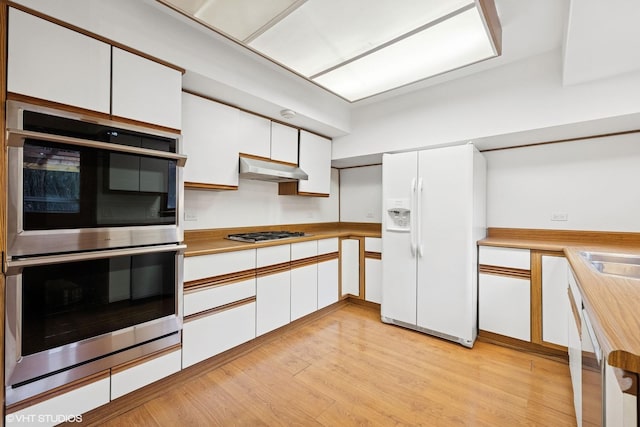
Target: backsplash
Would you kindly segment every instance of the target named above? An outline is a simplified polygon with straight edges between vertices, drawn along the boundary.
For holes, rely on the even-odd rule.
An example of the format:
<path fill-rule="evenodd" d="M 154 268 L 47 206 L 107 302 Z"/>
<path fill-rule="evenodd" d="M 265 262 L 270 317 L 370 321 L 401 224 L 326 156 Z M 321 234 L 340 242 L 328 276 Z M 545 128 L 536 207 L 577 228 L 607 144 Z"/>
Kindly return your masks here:
<path fill-rule="evenodd" d="M 337 169 L 332 169 L 331 182 L 331 194 L 329 198 L 322 197 L 278 196 L 278 183 L 241 179 L 239 185 L 239 190 L 233 191 L 185 190 L 185 214 L 184 229 L 189 230 L 285 224 L 294 224 L 320 222 L 337 222 L 339 218 L 339 181 Z"/>

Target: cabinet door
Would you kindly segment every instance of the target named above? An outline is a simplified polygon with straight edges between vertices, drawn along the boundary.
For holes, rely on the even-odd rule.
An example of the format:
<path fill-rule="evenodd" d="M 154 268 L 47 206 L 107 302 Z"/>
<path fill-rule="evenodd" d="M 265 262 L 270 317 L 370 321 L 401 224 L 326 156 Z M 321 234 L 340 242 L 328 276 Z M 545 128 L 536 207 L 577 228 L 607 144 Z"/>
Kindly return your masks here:
<path fill-rule="evenodd" d="M 271 122 L 266 118 L 242 111 L 239 112 L 239 136 L 240 152 L 246 154 L 257 156 L 268 159 L 270 157 L 271 135 Z"/>
<path fill-rule="evenodd" d="M 111 47 L 107 44 L 66 28 L 38 18 L 10 7 L 9 15 L 7 82 L 7 91 L 74 106 L 107 114 L 110 112 Z"/>
<path fill-rule="evenodd" d="M 318 307 L 318 268 L 317 264 L 295 268 L 291 270 L 291 321 L 295 320 L 316 311 Z"/>
<path fill-rule="evenodd" d="M 271 122 L 271 151 L 270 155 L 271 159 L 294 164 L 298 164 L 298 129 L 275 122 Z"/>
<path fill-rule="evenodd" d="M 323 195 L 327 195 L 330 193 L 331 179 L 331 140 L 300 130 L 299 158 L 299 167 L 308 174 L 309 179 L 299 181 L 298 186 L 298 194 Z"/>
<path fill-rule="evenodd" d="M 568 281 L 567 274 L 568 264 L 566 258 L 553 256 L 542 256 L 542 333 L 543 341 L 567 347 L 567 316 L 569 312 L 567 305 L 567 285 Z"/>
<path fill-rule="evenodd" d="M 382 260 L 366 258 L 365 261 L 365 300 L 380 304 L 382 297 Z"/>
<path fill-rule="evenodd" d="M 252 339 L 256 337 L 256 302 L 251 302 L 246 304 L 240 305 L 205 316 L 185 321 L 183 328 L 183 352 L 182 365 L 183 369 L 194 364 L 223 352 Z"/>
<path fill-rule="evenodd" d="M 239 110 L 192 94 L 182 93 L 183 127 L 182 150 L 188 157 L 184 170 L 185 186 L 196 183 L 238 188 L 238 181 L 239 144 L 238 139 Z"/>
<path fill-rule="evenodd" d="M 182 353 L 180 347 L 172 352 L 159 356 L 127 369 L 112 368 L 111 385 L 111 401 L 131 392 L 177 372 L 181 370 L 181 357 Z"/>
<path fill-rule="evenodd" d="M 325 261 L 318 263 L 318 309 L 320 309 L 330 305 L 338 301 L 339 297 L 339 278 L 338 259 L 332 259 L 334 260 Z"/>
<path fill-rule="evenodd" d="M 345 239 L 341 241 L 341 251 L 340 255 L 341 259 L 341 273 L 342 295 L 348 295 L 359 296 L 360 276 L 359 272 L 360 268 L 359 258 L 360 248 L 359 240 L 355 239 Z"/>
<path fill-rule="evenodd" d="M 257 284 L 256 331 L 257 335 L 261 335 L 285 325 L 290 322 L 290 271 L 287 271 L 263 276 L 257 278 Z"/>
<path fill-rule="evenodd" d="M 582 368 L 582 352 L 581 339 L 579 327 L 582 323 L 580 316 L 581 311 L 578 307 L 582 305 L 581 302 L 578 304 L 569 298 L 567 319 L 568 325 L 568 350 L 569 364 L 573 393 L 573 399 L 576 417 L 578 426 L 582 425 Z M 578 301 L 582 301 L 579 296 L 574 295 L 572 290 L 572 294 Z"/>
<path fill-rule="evenodd" d="M 12 426 L 23 426 L 27 425 L 48 426 L 58 425 L 61 421 L 55 421 L 55 415 L 79 416 L 79 415 L 106 404 L 110 402 L 110 378 L 107 370 L 104 376 L 97 380 L 88 384 L 51 398 L 13 413 L 6 416 L 5 422 L 7 427 Z M 33 422 L 34 419 L 37 420 L 42 417 L 43 421 Z M 31 423 L 24 420 L 32 419 Z M 76 422 L 81 426 L 82 422 Z"/>
<path fill-rule="evenodd" d="M 181 72 L 158 63 L 115 47 L 113 47 L 112 58 L 112 96 L 111 113 L 116 116 L 175 129 L 181 129 L 181 93 L 182 77 Z"/>
<path fill-rule="evenodd" d="M 479 274 L 479 329 L 530 342 L 530 280 L 524 279 L 486 274 Z"/>

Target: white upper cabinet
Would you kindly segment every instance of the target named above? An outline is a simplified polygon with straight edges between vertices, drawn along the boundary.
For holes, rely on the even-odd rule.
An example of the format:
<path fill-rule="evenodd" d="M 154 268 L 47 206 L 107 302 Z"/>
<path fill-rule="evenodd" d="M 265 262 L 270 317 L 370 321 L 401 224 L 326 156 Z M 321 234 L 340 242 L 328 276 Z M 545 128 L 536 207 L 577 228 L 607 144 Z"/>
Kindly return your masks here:
<path fill-rule="evenodd" d="M 270 159 L 294 164 L 298 165 L 298 129 L 275 122 L 271 122 L 271 146 Z"/>
<path fill-rule="evenodd" d="M 309 179 L 299 181 L 298 190 L 298 194 L 321 195 L 327 195 L 330 193 L 331 179 L 331 140 L 302 130 L 300 132 L 299 155 L 299 167 L 308 174 Z"/>
<path fill-rule="evenodd" d="M 33 16 L 10 7 L 9 12 L 7 87 L 9 92 L 47 100 L 107 114 L 110 112 L 110 68 L 111 50 L 110 45 L 63 27 Z"/>
<path fill-rule="evenodd" d="M 174 129 L 181 129 L 181 95 L 182 75 L 180 71 L 174 69 L 115 47 L 113 47 L 112 57 L 112 115 L 163 126 Z"/>
<path fill-rule="evenodd" d="M 270 121 L 269 119 L 253 114 L 241 110 L 239 122 L 239 129 L 240 153 L 256 156 L 264 158 L 298 165 L 298 129 Z"/>
<path fill-rule="evenodd" d="M 188 157 L 184 170 L 185 187 L 198 186 L 193 184 L 203 184 L 202 187 L 238 188 L 238 161 L 239 157 L 238 124 L 241 113 L 238 109 L 187 93 L 182 93 L 183 130 L 182 149 Z"/>
<path fill-rule="evenodd" d="M 270 156 L 271 123 L 269 119 L 242 111 L 239 112 L 239 124 L 238 132 L 240 144 L 240 153 L 254 155 L 268 159 Z"/>

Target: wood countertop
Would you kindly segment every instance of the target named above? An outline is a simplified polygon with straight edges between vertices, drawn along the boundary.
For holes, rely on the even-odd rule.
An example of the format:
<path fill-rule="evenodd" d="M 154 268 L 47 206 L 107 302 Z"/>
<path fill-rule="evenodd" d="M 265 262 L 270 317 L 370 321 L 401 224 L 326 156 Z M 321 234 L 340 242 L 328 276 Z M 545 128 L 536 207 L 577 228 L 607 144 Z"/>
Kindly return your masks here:
<path fill-rule="evenodd" d="M 228 252 L 294 243 L 336 237 L 381 237 L 381 223 L 344 223 L 336 222 L 334 223 L 298 224 L 218 229 L 185 231 L 185 238 L 186 248 L 185 257 Z M 306 236 L 255 243 L 248 243 L 229 240 L 225 238 L 228 234 L 262 231 L 279 231 L 277 230 L 299 231 L 306 232 Z"/>
<path fill-rule="evenodd" d="M 513 229 L 490 229 L 487 237 L 477 243 L 482 246 L 495 246 L 555 251 L 563 251 L 575 274 L 584 304 L 601 347 L 609 365 L 631 372 L 640 373 L 640 280 L 603 274 L 595 270 L 586 259 L 579 254 L 583 251 L 618 253 L 640 255 L 640 233 L 603 232 Z"/>

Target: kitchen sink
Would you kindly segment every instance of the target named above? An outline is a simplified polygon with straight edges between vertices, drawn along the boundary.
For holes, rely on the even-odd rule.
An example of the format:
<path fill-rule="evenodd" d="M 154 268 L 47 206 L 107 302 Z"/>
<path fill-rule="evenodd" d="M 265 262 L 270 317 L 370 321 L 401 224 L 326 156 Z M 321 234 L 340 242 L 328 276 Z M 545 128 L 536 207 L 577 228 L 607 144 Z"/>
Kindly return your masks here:
<path fill-rule="evenodd" d="M 611 253 L 582 251 L 580 254 L 594 269 L 603 274 L 636 279 L 640 280 L 640 255 L 635 255 Z"/>

